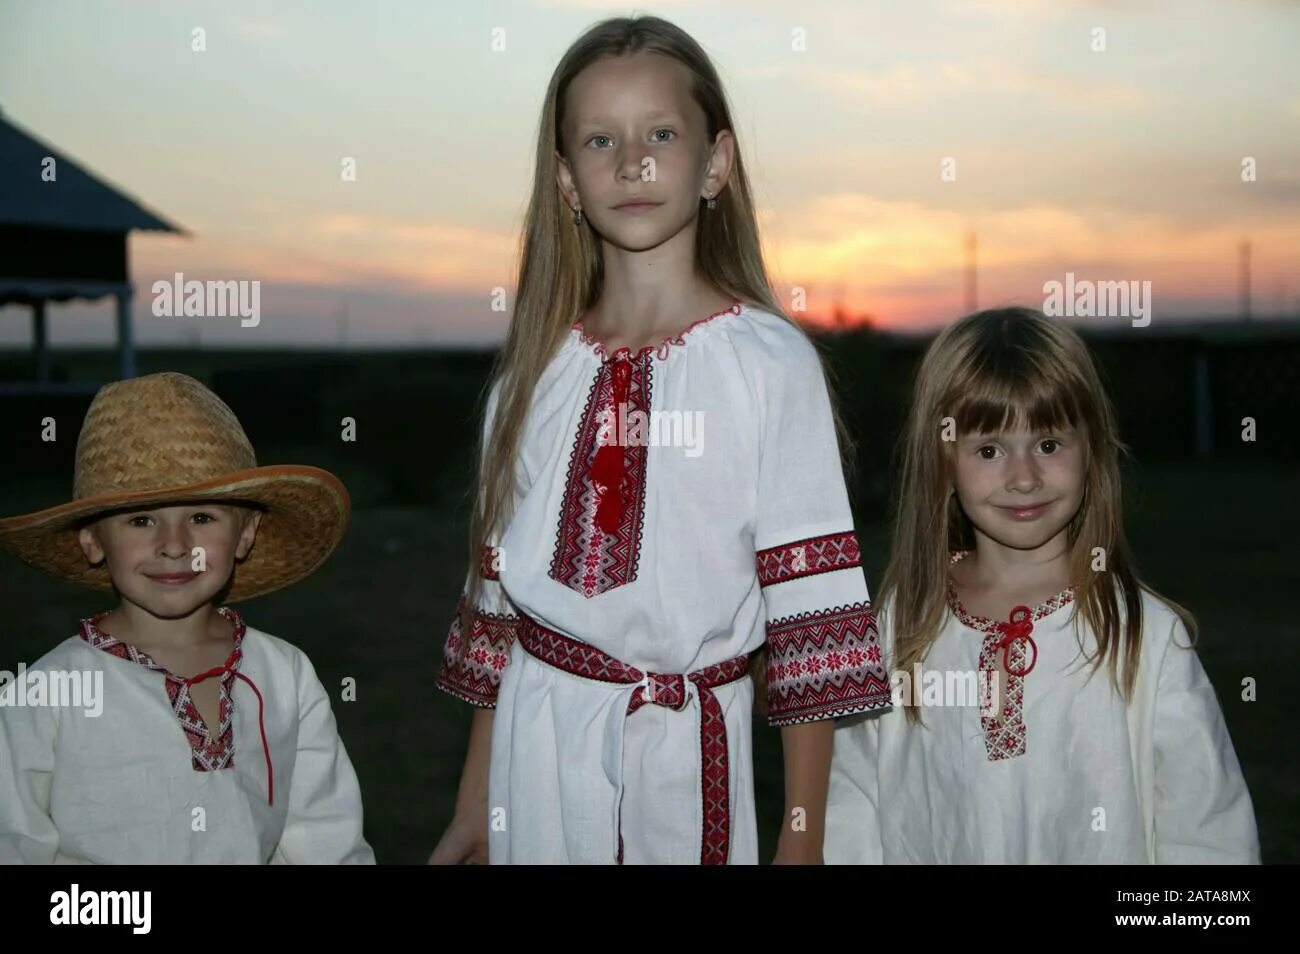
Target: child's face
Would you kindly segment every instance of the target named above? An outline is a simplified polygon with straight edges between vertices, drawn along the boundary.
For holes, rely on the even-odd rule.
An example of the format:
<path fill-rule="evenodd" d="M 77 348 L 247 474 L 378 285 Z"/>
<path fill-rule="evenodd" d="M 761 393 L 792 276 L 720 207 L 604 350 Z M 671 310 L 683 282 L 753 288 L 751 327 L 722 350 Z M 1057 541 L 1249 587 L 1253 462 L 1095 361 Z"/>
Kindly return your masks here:
<path fill-rule="evenodd" d="M 715 142 L 709 142 L 706 115 L 690 94 L 690 73 L 682 64 L 666 55 L 644 53 L 601 59 L 582 70 L 569 85 L 562 138 L 567 159 L 557 153 L 557 181 L 570 208 L 579 207 L 597 233 L 608 242 L 633 252 L 657 247 L 695 221 L 703 195 L 717 196 L 726 182 L 733 161 L 734 139 L 728 130 L 719 131 Z M 651 208 L 621 210 L 617 207 L 633 199 L 654 204 Z"/>
<path fill-rule="evenodd" d="M 235 560 L 245 558 L 253 544 L 262 514 L 242 506 L 196 503 L 112 514 L 79 531 L 79 543 L 91 564 L 106 559 L 111 578 L 121 596 L 161 618 L 175 618 L 187 615 L 203 604 L 211 601 L 231 577 Z"/>
<path fill-rule="evenodd" d="M 1009 548 L 1027 551 L 1044 546 L 1064 531 L 1082 503 L 1086 480 L 1087 456 L 1085 432 L 1081 427 L 1038 432 L 1022 428 L 994 434 L 969 434 L 958 439 L 956 446 L 954 488 L 961 506 L 979 534 Z"/>

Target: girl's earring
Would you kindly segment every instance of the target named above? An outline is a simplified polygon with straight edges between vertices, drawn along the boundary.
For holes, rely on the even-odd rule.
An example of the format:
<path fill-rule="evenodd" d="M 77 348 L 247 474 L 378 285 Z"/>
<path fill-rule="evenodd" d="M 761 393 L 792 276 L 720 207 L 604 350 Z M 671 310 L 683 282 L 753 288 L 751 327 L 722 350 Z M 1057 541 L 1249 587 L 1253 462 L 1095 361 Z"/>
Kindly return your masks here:
<path fill-rule="evenodd" d="M 716 199 L 712 196 L 707 197 L 706 207 L 711 210 L 716 209 L 717 204 Z"/>
<path fill-rule="evenodd" d="M 582 212 L 580 208 L 574 208 L 573 220 L 576 225 L 581 225 L 583 220 L 583 216 Z"/>

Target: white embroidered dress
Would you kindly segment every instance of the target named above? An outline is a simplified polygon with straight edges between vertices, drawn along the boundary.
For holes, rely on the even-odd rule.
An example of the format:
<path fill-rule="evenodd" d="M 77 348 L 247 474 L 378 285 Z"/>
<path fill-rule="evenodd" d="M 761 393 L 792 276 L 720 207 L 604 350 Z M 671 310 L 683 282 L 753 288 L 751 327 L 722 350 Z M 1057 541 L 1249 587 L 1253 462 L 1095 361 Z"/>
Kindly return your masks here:
<path fill-rule="evenodd" d="M 779 316 L 738 303 L 654 347 L 608 353 L 576 323 L 537 384 L 522 441 L 513 517 L 483 561 L 484 595 L 476 608 L 467 665 L 452 666 L 451 649 L 463 635 L 453 622 L 438 685 L 474 705 L 496 706 L 489 773 L 491 863 L 758 862 L 751 754 L 752 683 L 744 674 L 744 658 L 768 642 L 770 722 L 785 725 L 885 707 L 889 699 L 835 437 L 829 398 L 817 353 L 804 333 Z M 609 409 L 619 403 L 659 421 L 674 413 L 702 428 L 673 445 L 646 446 L 630 424 L 622 441 Z M 495 391 L 488 402 L 487 421 L 495 414 Z"/>
<path fill-rule="evenodd" d="M 900 707 L 883 715 L 842 721 L 835 732 L 824 855 L 827 863 L 1019 863 L 1212 864 L 1260 862 L 1253 807 L 1214 691 L 1176 614 L 1156 596 L 1143 592 L 1143 641 L 1134 701 L 1126 708 L 1104 669 L 1095 673 L 1083 659 L 1073 622 L 1073 593 L 1068 590 L 1032 609 L 1031 637 L 1040 657 L 1024 677 L 1011 676 L 1001 695 L 1001 719 L 985 718 L 975 693 L 966 692 L 967 705 L 922 705 L 925 729 L 909 723 Z M 962 674 L 991 668 L 992 651 L 1005 636 L 1005 624 L 971 615 L 951 592 L 945 620 L 921 673 Z M 1009 646 L 1009 669 L 1022 672 L 1034 655 L 1019 639 Z M 888 603 L 880 613 L 880 638 L 893 663 Z M 1087 629 L 1083 646 L 1095 654 L 1095 636 Z"/>
<path fill-rule="evenodd" d="M 225 607 L 217 610 L 234 624 L 235 647 L 220 685 L 220 723 L 209 736 L 183 680 L 161 668 L 145 654 L 96 628 L 104 613 L 82 621 L 81 633 L 60 643 L 0 693 L 0 863 L 145 864 L 374 863 L 373 852 L 362 836 L 362 806 L 358 780 L 337 731 L 329 701 L 307 657 L 290 643 L 245 625 L 238 611 Z M 35 672 L 66 674 L 102 674 L 102 697 L 90 707 L 83 692 L 79 706 L 31 705 Z M 236 672 L 253 681 L 264 702 L 260 718 L 257 694 Z"/>

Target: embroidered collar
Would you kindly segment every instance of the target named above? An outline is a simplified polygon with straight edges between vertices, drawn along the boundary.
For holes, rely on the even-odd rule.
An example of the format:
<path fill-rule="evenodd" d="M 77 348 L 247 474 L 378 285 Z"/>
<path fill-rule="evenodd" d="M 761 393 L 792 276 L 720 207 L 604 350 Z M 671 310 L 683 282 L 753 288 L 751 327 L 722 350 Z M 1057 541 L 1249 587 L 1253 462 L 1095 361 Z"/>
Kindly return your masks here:
<path fill-rule="evenodd" d="M 90 646 L 122 659 L 163 674 L 166 692 L 174 714 L 191 747 L 192 767 L 197 771 L 214 771 L 234 766 L 233 698 L 232 689 L 236 678 L 248 684 L 258 699 L 258 723 L 267 769 L 268 803 L 273 805 L 273 768 L 265 729 L 263 696 L 251 679 L 239 670 L 246 627 L 241 615 L 230 607 L 219 607 L 216 612 L 233 624 L 233 649 L 223 665 L 188 678 L 179 677 L 159 664 L 143 651 L 99 630 L 98 625 L 111 611 L 104 611 L 81 621 L 81 636 Z M 219 717 L 216 729 L 206 725 L 192 700 L 190 688 L 194 683 L 219 676 Z"/>
<path fill-rule="evenodd" d="M 967 611 L 957 594 L 955 585 L 949 575 L 947 582 L 947 599 L 949 608 L 964 626 L 982 633 L 999 633 L 1005 622 L 973 614 Z M 1048 616 L 1072 602 L 1076 591 L 1070 586 L 1041 602 L 1031 609 L 1029 619 L 1032 623 Z M 950 567 L 973 551 L 967 550 L 950 551 Z"/>
<path fill-rule="evenodd" d="M 99 629 L 98 625 L 111 611 L 106 610 L 81 620 L 81 638 L 93 648 L 99 649 L 121 659 L 133 662 L 164 674 L 169 681 L 185 682 L 183 678 L 175 675 L 157 663 L 145 652 L 131 645 L 122 642 Z M 233 649 L 225 664 L 230 670 L 223 678 L 223 683 L 233 677 L 233 670 L 237 670 L 242 654 L 242 645 L 246 632 L 246 625 L 238 611 L 228 607 L 218 607 L 217 612 L 233 624 Z"/>
<path fill-rule="evenodd" d="M 697 329 L 724 316 L 740 314 L 744 304 L 737 299 L 728 307 L 696 321 L 683 330 L 665 338 L 657 344 L 643 346 L 634 353 L 630 347 L 616 348 L 611 355 L 604 344 L 586 332 L 581 320 L 575 321 L 571 327 L 571 333 L 583 344 L 604 360 L 626 353 L 634 360 L 638 360 L 653 352 L 661 361 L 666 360 L 672 346 L 685 346 L 687 336 Z"/>

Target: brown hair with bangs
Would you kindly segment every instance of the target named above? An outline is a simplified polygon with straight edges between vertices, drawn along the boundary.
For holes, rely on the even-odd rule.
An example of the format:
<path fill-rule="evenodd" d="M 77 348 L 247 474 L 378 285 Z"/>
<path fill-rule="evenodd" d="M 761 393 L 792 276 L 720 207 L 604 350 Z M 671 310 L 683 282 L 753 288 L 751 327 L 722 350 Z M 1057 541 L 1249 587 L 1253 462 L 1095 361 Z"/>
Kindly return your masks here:
<path fill-rule="evenodd" d="M 941 331 L 923 356 L 900 446 L 901 464 L 890 558 L 878 602 L 888 602 L 894 668 L 908 674 L 924 659 L 943 625 L 951 551 L 974 548 L 975 533 L 954 492 L 955 454 L 951 434 L 994 433 L 1026 426 L 1036 431 L 1068 426 L 1086 431 L 1087 472 L 1082 503 L 1068 525 L 1071 584 L 1076 592 L 1072 619 L 1081 616 L 1097 638 L 1096 654 L 1086 657 L 1096 670 L 1104 665 L 1122 698 L 1131 699 L 1141 650 L 1142 616 L 1141 589 L 1157 594 L 1139 581 L 1123 530 L 1120 460 L 1127 450 L 1119 438 L 1115 415 L 1090 352 L 1076 332 L 1033 309 L 1014 307 L 977 312 Z M 1195 622 L 1185 609 L 1161 596 L 1175 610 L 1194 637 Z M 1092 570 L 1098 547 L 1106 570 Z M 908 719 L 920 721 L 919 708 L 907 706 Z"/>

